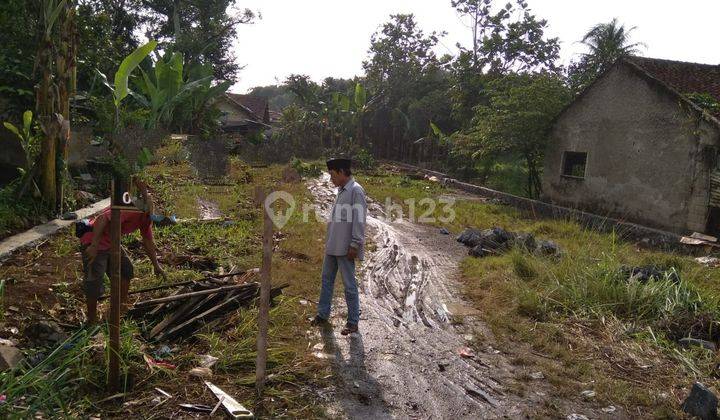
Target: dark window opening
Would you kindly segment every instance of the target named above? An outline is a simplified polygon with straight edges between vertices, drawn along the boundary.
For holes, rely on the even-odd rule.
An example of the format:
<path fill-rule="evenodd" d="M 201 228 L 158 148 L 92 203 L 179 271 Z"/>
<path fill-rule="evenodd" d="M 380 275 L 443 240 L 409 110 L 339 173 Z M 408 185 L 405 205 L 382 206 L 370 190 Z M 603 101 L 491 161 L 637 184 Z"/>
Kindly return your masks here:
<path fill-rule="evenodd" d="M 563 157 L 563 166 L 562 175 L 568 177 L 583 178 L 585 177 L 585 173 L 587 157 L 587 153 L 583 152 L 573 152 L 565 151 Z"/>
<path fill-rule="evenodd" d="M 720 208 L 714 207 L 710 207 L 708 212 L 707 223 L 705 233 L 714 236 L 720 236 Z"/>

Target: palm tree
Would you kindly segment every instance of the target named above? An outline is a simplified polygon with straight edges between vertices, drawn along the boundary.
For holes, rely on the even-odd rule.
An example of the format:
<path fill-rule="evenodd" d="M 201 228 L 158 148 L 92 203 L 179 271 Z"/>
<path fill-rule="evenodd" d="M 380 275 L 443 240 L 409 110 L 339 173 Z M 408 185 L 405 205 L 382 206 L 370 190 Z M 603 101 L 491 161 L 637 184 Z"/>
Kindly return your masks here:
<path fill-rule="evenodd" d="M 580 43 L 588 47 L 589 52 L 582 55 L 580 60 L 571 64 L 569 70 L 570 80 L 575 92 L 579 92 L 607 69 L 619 58 L 623 56 L 639 54 L 642 48 L 646 47 L 645 43 L 631 41 L 631 34 L 637 27 L 626 28 L 618 22 L 617 18 L 613 18 L 609 23 L 600 23 L 594 26 L 585 34 Z"/>
<path fill-rule="evenodd" d="M 616 59 L 621 56 L 639 54 L 641 47 L 646 47 L 645 43 L 632 43 L 630 39 L 630 35 L 637 27 L 626 28 L 618 22 L 617 17 L 608 23 L 600 23 L 591 28 L 582 38 L 581 43 L 588 47 L 591 51 L 585 56 L 592 56 L 596 62 L 600 62 L 606 66 L 612 63 Z"/>

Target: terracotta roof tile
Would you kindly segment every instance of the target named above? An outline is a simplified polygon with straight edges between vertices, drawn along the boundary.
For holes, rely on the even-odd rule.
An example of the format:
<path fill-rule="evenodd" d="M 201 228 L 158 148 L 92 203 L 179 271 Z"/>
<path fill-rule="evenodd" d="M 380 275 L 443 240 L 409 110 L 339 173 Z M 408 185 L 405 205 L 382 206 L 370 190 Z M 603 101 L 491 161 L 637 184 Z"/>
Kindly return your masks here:
<path fill-rule="evenodd" d="M 675 90 L 679 93 L 685 95 L 693 93 L 707 93 L 720 102 L 720 66 L 716 65 L 693 63 L 642 57 L 633 56 L 624 58 L 631 63 L 639 67 L 649 75 L 662 82 Z"/>

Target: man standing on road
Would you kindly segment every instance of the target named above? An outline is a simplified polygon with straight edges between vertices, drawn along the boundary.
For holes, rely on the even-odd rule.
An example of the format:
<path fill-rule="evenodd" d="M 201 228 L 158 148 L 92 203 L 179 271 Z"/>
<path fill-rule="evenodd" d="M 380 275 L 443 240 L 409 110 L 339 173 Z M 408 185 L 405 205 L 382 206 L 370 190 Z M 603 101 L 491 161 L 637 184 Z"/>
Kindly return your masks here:
<path fill-rule="evenodd" d="M 339 268 L 344 283 L 345 298 L 348 309 L 347 322 L 340 334 L 347 335 L 358 331 L 359 315 L 359 297 L 355 273 L 355 259 L 364 259 L 365 228 L 367 209 L 364 189 L 352 178 L 351 169 L 351 161 L 347 159 L 336 158 L 327 161 L 327 166 L 332 182 L 338 189 L 336 200 L 331 211 L 327 229 L 325 252 L 322 274 L 322 285 L 318 307 L 318 313 L 312 321 L 313 325 L 320 325 L 327 322 L 330 316 L 332 298 L 335 279 Z"/>
<path fill-rule="evenodd" d="M 104 277 L 106 273 L 110 276 L 110 234 L 109 229 L 112 209 L 108 208 L 90 222 L 90 230 L 83 234 L 80 238 L 84 276 L 83 288 L 86 296 L 87 312 L 87 322 L 91 325 L 97 323 L 97 299 L 104 294 Z M 165 277 L 165 273 L 160 266 L 153 237 L 151 215 L 153 211 L 153 205 L 146 186 L 142 181 L 136 180 L 136 184 L 142 195 L 142 200 L 137 200 L 135 204 L 141 212 L 135 211 L 121 211 L 121 235 L 127 235 L 139 230 L 142 237 L 143 247 L 153 265 L 155 275 Z M 134 267 L 125 250 L 121 248 L 121 304 L 125 307 L 127 303 L 130 280 L 134 277 Z"/>

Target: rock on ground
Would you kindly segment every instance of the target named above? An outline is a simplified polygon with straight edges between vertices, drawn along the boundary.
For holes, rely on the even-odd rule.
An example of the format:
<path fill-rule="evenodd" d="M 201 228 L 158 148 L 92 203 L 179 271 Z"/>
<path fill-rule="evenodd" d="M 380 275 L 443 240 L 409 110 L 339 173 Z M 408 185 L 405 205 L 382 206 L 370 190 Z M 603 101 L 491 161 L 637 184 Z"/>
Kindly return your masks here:
<path fill-rule="evenodd" d="M 19 349 L 13 346 L 0 345 L 0 371 L 3 371 L 14 368 L 23 360 L 23 356 Z"/>
<path fill-rule="evenodd" d="M 25 330 L 24 334 L 33 345 L 41 347 L 46 346 L 54 346 L 67 339 L 67 335 L 58 324 L 52 321 L 41 320 L 28 326 Z"/>
<path fill-rule="evenodd" d="M 471 248 L 469 255 L 476 257 L 483 257 L 487 255 L 502 253 L 514 247 L 545 256 L 554 257 L 559 257 L 562 252 L 558 244 L 549 240 L 536 240 L 534 236 L 530 233 L 520 232 L 518 233 L 507 231 L 499 227 L 494 227 L 490 229 L 480 230 L 473 228 L 467 228 L 457 237 L 457 241 Z"/>
<path fill-rule="evenodd" d="M 685 347 L 702 347 L 714 352 L 718 349 L 715 343 L 709 341 L 687 337 L 686 337 L 679 340 L 679 343 Z"/>
<path fill-rule="evenodd" d="M 482 230 L 478 230 L 473 228 L 467 228 L 458 236 L 457 241 L 462 243 L 467 246 L 474 247 L 481 245 L 486 249 L 495 250 L 503 250 L 508 248 L 514 238 L 514 235 L 498 227 L 494 227 L 494 228 Z"/>
<path fill-rule="evenodd" d="M 689 395 L 682 405 L 682 408 L 684 412 L 692 416 L 696 416 L 703 420 L 716 419 L 717 417 L 717 409 L 718 399 L 710 389 L 700 383 L 696 382 L 693 386 Z"/>
<path fill-rule="evenodd" d="M 545 256 L 559 256 L 561 251 L 559 246 L 555 242 L 547 240 L 538 241 L 536 251 L 538 253 Z"/>

